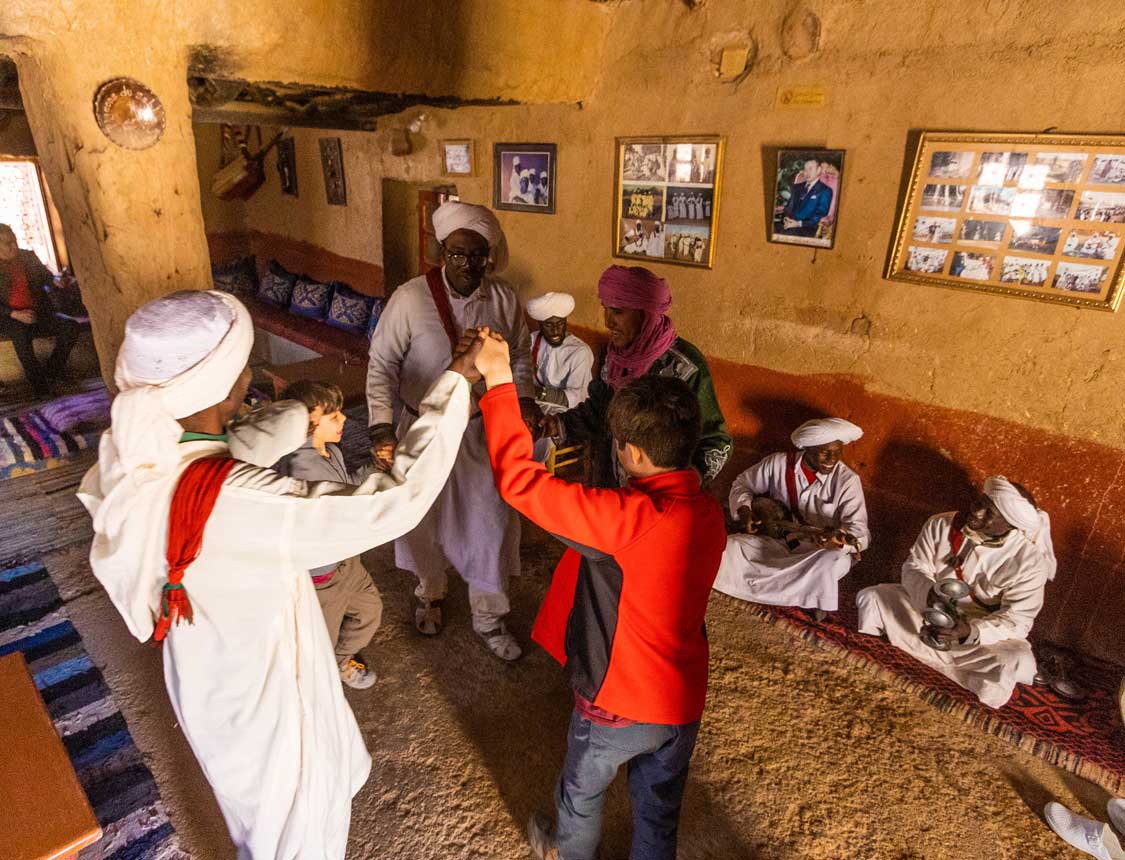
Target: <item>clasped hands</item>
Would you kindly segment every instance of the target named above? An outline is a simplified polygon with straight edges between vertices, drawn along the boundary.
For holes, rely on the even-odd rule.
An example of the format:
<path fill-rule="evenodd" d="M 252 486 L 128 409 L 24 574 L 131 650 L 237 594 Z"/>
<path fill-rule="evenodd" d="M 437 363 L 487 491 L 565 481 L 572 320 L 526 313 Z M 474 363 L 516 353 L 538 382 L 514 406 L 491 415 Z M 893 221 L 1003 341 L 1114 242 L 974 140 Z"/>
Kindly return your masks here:
<path fill-rule="evenodd" d="M 483 379 L 489 388 L 512 382 L 513 378 L 510 362 L 509 345 L 502 336 L 486 327 L 465 329 L 454 348 L 452 359 L 447 369 L 463 376 L 471 385 Z M 372 461 L 375 468 L 388 472 L 392 469 L 398 439 L 392 425 L 385 425 L 373 433 L 371 443 Z M 520 403 L 523 420 L 534 436 L 538 436 L 543 415 L 532 399 L 521 398 Z"/>

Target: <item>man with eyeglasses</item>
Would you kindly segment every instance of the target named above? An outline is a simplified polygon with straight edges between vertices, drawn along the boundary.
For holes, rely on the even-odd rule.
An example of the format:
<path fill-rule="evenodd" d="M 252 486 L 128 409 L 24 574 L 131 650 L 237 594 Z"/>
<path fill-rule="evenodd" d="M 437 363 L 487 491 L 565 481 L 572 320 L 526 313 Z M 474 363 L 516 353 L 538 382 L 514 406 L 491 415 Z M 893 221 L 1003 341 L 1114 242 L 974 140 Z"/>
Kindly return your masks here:
<path fill-rule="evenodd" d="M 442 248 L 442 266 L 401 285 L 390 298 L 371 343 L 367 385 L 370 436 L 375 466 L 390 471 L 397 442 L 416 419 L 419 399 L 447 365 L 462 334 L 485 326 L 501 334 L 511 346 L 512 372 L 526 420 L 534 427 L 538 422 L 529 333 L 518 298 L 510 286 L 495 275 L 507 265 L 507 244 L 498 220 L 487 207 L 451 201 L 440 206 L 433 215 L 434 229 Z M 495 656 L 507 661 L 518 659 L 522 650 L 503 622 L 510 608 L 507 592 L 508 577 L 519 572 L 520 519 L 501 498 L 494 485 L 482 421 L 474 402 L 485 390 L 477 385 L 472 412 L 451 477 L 430 511 L 415 529 L 395 543 L 396 566 L 417 574 L 415 626 L 422 635 L 437 636 L 443 625 L 442 604 L 447 588 L 447 567 L 453 566 L 468 585 L 474 628 Z"/>

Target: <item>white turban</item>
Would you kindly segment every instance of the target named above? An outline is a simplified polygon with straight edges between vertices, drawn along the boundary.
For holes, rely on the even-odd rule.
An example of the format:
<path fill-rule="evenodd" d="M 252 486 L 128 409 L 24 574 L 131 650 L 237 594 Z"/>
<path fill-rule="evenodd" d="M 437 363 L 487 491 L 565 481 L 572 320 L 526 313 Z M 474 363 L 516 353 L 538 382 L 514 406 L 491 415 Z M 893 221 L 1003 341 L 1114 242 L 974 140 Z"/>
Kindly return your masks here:
<path fill-rule="evenodd" d="M 1035 507 L 1009 480 L 1002 476 L 993 476 L 986 479 L 984 486 L 984 492 L 994 504 L 1004 518 L 1034 546 L 1044 558 L 1049 570 L 1049 578 L 1053 579 L 1057 568 L 1057 563 L 1050 534 L 1050 518 L 1046 512 Z"/>
<path fill-rule="evenodd" d="M 486 240 L 492 253 L 494 271 L 498 272 L 506 268 L 508 261 L 508 252 L 506 239 L 501 226 L 493 212 L 485 206 L 454 201 L 446 201 L 434 211 L 433 222 L 437 239 L 442 242 L 453 232 L 463 229 L 475 232 Z"/>
<path fill-rule="evenodd" d="M 861 438 L 863 434 L 862 429 L 853 423 L 839 418 L 832 417 L 807 421 L 800 426 L 791 434 L 791 440 L 794 446 L 800 449 L 805 449 L 827 444 L 838 441 L 844 444 L 849 444 Z"/>
<path fill-rule="evenodd" d="M 178 444 L 184 428 L 176 421 L 224 400 L 246 366 L 253 342 L 253 326 L 247 309 L 233 296 L 219 291 L 184 291 L 160 298 L 143 305 L 126 321 L 125 336 L 116 361 L 115 381 L 119 391 L 111 406 L 111 428 L 102 437 L 98 466 L 101 493 L 104 499 L 95 517 L 95 531 L 113 535 L 121 526 L 129 509 L 145 488 L 173 475 L 179 460 Z"/>
<path fill-rule="evenodd" d="M 572 295 L 561 292 L 549 292 L 526 302 L 527 311 L 533 320 L 542 321 L 555 317 L 567 318 L 575 309 L 575 300 Z"/>

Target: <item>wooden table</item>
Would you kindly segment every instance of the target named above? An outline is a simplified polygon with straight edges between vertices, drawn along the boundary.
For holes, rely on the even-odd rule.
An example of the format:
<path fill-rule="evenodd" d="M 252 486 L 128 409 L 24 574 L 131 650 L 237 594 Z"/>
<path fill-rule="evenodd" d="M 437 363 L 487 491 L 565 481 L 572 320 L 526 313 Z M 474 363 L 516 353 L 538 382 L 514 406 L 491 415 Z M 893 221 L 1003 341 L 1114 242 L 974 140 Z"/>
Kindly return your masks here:
<path fill-rule="evenodd" d="M 349 407 L 364 402 L 365 398 L 367 369 L 366 363 L 347 364 L 339 359 L 324 356 L 304 361 L 280 365 L 265 365 L 261 369 L 273 382 L 278 397 L 284 397 L 284 390 L 290 383 L 300 380 L 314 380 L 333 383 L 340 387 L 343 393 L 345 406 Z"/>
<path fill-rule="evenodd" d="M 103 834 L 20 652 L 0 658 L 0 751 L 0 858 L 7 860 L 58 860 L 77 857 L 78 851 L 96 842 Z"/>

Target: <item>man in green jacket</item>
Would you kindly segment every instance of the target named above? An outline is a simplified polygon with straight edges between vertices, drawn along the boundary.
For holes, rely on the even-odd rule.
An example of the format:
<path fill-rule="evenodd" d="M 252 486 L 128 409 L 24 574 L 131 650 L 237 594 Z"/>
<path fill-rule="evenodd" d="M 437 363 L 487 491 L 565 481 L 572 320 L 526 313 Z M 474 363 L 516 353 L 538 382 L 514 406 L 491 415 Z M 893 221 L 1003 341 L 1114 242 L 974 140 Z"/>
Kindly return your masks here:
<path fill-rule="evenodd" d="M 691 461 L 705 485 L 713 481 L 731 456 L 732 442 L 716 395 L 710 371 L 701 351 L 678 335 L 667 313 L 672 303 L 668 282 L 644 267 L 611 266 L 603 273 L 597 286 L 611 340 L 603 354 L 600 376 L 591 382 L 587 399 L 572 410 L 540 420 L 544 433 L 567 445 L 586 444 L 589 448 L 593 486 L 613 487 L 625 484 L 625 477 L 618 472 L 607 417 L 609 404 L 615 391 L 633 379 L 648 375 L 678 378 L 687 384 L 699 401 L 703 433 Z"/>

